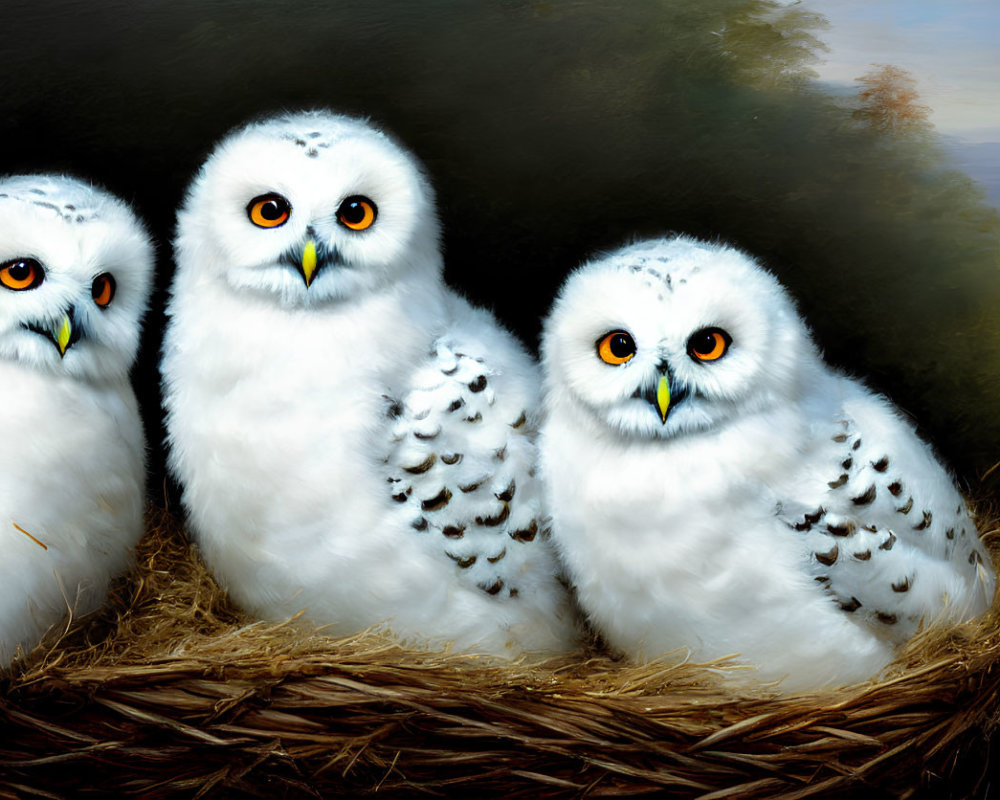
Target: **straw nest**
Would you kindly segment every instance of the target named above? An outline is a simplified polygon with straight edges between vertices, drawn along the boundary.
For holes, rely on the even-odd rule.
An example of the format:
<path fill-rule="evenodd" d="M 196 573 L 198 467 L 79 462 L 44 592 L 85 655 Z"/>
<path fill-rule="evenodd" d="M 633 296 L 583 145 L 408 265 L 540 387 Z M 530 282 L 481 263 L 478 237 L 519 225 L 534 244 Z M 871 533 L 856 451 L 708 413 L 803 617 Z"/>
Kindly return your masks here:
<path fill-rule="evenodd" d="M 72 624 L 3 679 L 0 719 L 0 796 L 245 796 L 416 795 L 532 797 L 622 796 L 655 792 L 683 798 L 801 798 L 814 796 L 963 797 L 982 795 L 988 788 L 989 739 L 1000 716 L 1000 606 L 979 620 L 949 630 L 925 632 L 907 647 L 893 672 L 882 682 L 822 694 L 782 697 L 749 687 L 739 695 L 722 687 L 716 673 L 726 665 L 661 664 L 639 667 L 614 660 L 594 644 L 584 656 L 541 664 L 502 664 L 464 655 L 407 651 L 371 633 L 340 639 L 305 633 L 296 624 L 261 624 L 239 615 L 200 565 L 174 516 L 153 507 L 134 573 L 117 584 L 108 607 L 94 619 Z"/>

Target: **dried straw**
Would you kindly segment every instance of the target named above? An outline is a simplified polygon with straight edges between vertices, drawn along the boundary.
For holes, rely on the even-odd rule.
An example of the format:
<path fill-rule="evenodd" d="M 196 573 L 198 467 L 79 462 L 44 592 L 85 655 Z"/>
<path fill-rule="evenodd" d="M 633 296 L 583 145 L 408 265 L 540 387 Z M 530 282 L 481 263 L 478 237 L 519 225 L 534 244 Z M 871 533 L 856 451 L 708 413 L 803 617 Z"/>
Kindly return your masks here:
<path fill-rule="evenodd" d="M 656 792 L 679 798 L 799 798 L 823 796 L 968 797 L 985 793 L 988 743 L 1000 714 L 1000 605 L 983 618 L 948 630 L 927 631 L 907 647 L 888 680 L 821 694 L 783 697 L 718 679 L 733 666 L 658 663 L 639 667 L 616 661 L 594 644 L 585 656 L 542 663 L 500 663 L 467 655 L 408 651 L 372 632 L 336 640 L 291 623 L 276 625 L 250 621 L 235 610 L 199 563 L 173 515 L 153 507 L 134 573 L 117 584 L 109 606 L 97 618 L 74 623 L 3 679 L 0 720 L 0 797 L 75 797 L 86 793 L 145 797 L 387 795 L 493 796 L 542 798 L 623 796 Z"/>

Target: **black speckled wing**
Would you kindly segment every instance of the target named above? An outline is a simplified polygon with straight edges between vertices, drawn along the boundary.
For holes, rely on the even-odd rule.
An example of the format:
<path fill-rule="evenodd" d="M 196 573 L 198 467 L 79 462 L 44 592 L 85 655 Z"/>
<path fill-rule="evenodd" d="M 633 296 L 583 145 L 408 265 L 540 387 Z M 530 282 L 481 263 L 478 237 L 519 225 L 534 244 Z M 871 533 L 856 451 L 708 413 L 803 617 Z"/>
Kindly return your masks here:
<path fill-rule="evenodd" d="M 518 579 L 543 536 L 539 481 L 536 477 L 535 412 L 539 401 L 523 380 L 512 379 L 491 367 L 489 354 L 464 349 L 454 342 L 437 340 L 426 362 L 417 369 L 409 392 L 401 400 L 390 399 L 391 447 L 386 463 L 386 490 L 411 535 L 423 537 L 429 546 L 451 561 L 462 577 L 488 594 L 501 598 L 518 596 Z"/>
<path fill-rule="evenodd" d="M 846 613 L 881 630 L 888 640 L 902 641 L 912 635 L 922 621 L 929 622 L 941 609 L 944 599 L 966 612 L 984 610 L 992 600 L 995 578 L 986 565 L 989 559 L 964 500 L 946 472 L 915 437 L 899 438 L 896 421 L 878 430 L 862 432 L 860 421 L 846 414 L 826 432 L 829 443 L 820 449 L 822 461 L 808 505 L 783 502 L 785 523 L 802 538 L 810 553 L 810 571 Z"/>

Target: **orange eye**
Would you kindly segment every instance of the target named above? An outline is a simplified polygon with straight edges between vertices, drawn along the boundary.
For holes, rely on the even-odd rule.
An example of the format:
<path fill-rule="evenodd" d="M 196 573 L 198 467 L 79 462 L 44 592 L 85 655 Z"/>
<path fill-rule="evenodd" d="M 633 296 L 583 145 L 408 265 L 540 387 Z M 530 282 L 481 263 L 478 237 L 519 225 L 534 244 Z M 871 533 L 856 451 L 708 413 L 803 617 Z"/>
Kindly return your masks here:
<path fill-rule="evenodd" d="M 10 261 L 0 266 L 0 282 L 4 287 L 16 291 L 21 291 L 35 288 L 41 284 L 44 278 L 44 270 L 37 260 L 30 258 L 24 258 Z"/>
<path fill-rule="evenodd" d="M 103 273 L 95 278 L 92 285 L 92 297 L 95 303 L 101 308 L 105 308 L 110 304 L 114 297 L 116 292 L 116 283 L 114 277 L 109 273 Z"/>
<path fill-rule="evenodd" d="M 253 198 L 247 206 L 247 213 L 250 220 L 254 225 L 263 228 L 273 228 L 283 225 L 289 218 L 292 209 L 286 198 L 276 193 L 269 193 Z"/>
<path fill-rule="evenodd" d="M 714 361 L 723 357 L 727 352 L 732 340 L 731 336 L 725 331 L 719 328 L 705 328 L 698 331 L 689 338 L 687 345 L 688 354 L 697 361 L 706 362 Z"/>
<path fill-rule="evenodd" d="M 368 229 L 375 221 L 377 214 L 377 209 L 373 201 L 363 196 L 357 195 L 349 197 L 342 202 L 337 212 L 337 217 L 340 223 L 351 230 L 360 231 Z"/>
<path fill-rule="evenodd" d="M 625 363 L 633 357 L 637 349 L 634 340 L 627 331 L 613 331 L 602 337 L 597 343 L 598 356 L 606 363 L 617 366 Z"/>

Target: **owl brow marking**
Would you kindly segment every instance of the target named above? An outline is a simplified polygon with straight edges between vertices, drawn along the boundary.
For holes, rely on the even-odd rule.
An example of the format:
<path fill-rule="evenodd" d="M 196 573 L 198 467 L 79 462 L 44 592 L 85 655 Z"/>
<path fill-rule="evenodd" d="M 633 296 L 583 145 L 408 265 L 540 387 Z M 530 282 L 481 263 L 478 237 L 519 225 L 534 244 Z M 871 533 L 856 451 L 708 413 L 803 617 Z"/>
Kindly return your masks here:
<path fill-rule="evenodd" d="M 91 209 L 86 210 L 88 217 L 83 212 L 75 215 L 63 213 L 63 209 L 75 212 L 76 208 L 73 204 L 67 204 L 62 208 L 50 202 L 17 196 L 13 196 L 8 193 L 0 193 L 0 199 L 10 199 L 39 207 L 51 209 L 62 219 L 66 222 L 74 222 L 81 223 L 96 220 L 100 218 L 98 213 Z M 31 189 L 28 191 L 43 196 L 47 196 L 46 193 L 36 189 Z"/>
<path fill-rule="evenodd" d="M 37 544 L 47 551 L 49 547 L 41 541 L 16 523 L 12 521 L 13 527 L 25 535 Z"/>
<path fill-rule="evenodd" d="M 640 272 L 663 284 L 669 291 L 673 291 L 672 278 L 670 273 L 662 273 L 655 269 L 649 266 L 644 265 L 638 268 L 633 267 L 633 271 Z"/>
<path fill-rule="evenodd" d="M 330 148 L 330 142 L 322 139 L 323 133 L 319 131 L 313 131 L 306 134 L 295 134 L 287 132 L 280 135 L 281 139 L 292 142 L 298 147 L 302 149 L 307 157 L 311 158 L 315 158 L 319 156 L 319 150 L 316 148 Z M 312 142 L 307 142 L 307 139 L 312 140 Z"/>
<path fill-rule="evenodd" d="M 46 208 L 49 208 L 55 211 L 61 215 L 61 209 L 54 204 L 48 202 L 32 200 L 28 201 L 33 205 Z"/>

